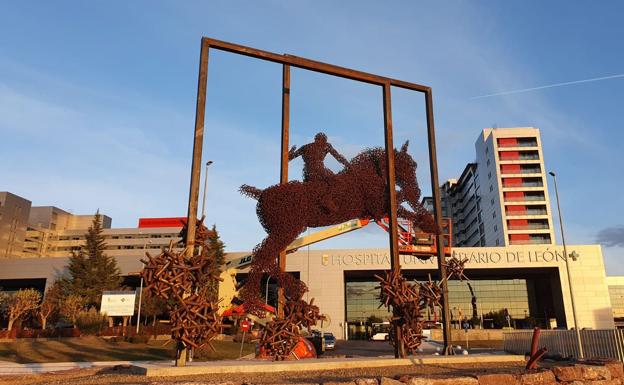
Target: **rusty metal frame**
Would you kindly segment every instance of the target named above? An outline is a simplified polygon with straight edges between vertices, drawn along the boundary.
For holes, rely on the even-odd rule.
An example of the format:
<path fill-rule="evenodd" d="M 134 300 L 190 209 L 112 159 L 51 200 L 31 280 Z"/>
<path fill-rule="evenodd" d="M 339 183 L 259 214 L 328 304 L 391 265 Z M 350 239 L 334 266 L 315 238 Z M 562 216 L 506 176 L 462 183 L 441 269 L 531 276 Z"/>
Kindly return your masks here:
<path fill-rule="evenodd" d="M 392 271 L 400 270 L 397 227 L 397 208 L 394 161 L 391 103 L 391 88 L 396 87 L 425 93 L 429 158 L 435 221 L 441 229 L 442 225 L 434 122 L 433 117 L 432 92 L 430 87 L 418 84 L 390 78 L 308 59 L 286 54 L 283 55 L 209 38 L 203 36 L 201 44 L 193 153 L 188 208 L 188 229 L 186 243 L 188 252 L 192 255 L 195 236 L 201 167 L 207 83 L 208 61 L 208 53 L 210 48 L 281 64 L 283 67 L 280 183 L 288 183 L 288 164 L 290 89 L 290 67 L 294 67 L 376 85 L 382 87 L 383 101 L 385 148 L 387 156 L 388 191 L 390 199 L 389 228 L 389 237 Z M 443 242 L 437 242 L 437 251 L 439 278 L 443 285 L 443 307 L 444 341 L 445 353 L 450 353 L 450 315 L 448 307 L 448 293 L 445 267 L 443 263 L 445 257 Z M 395 347 L 395 357 L 403 357 L 405 353 L 398 343 Z M 279 257 L 280 268 L 285 269 L 285 253 L 281 253 Z M 399 337 L 394 341 L 400 341 Z"/>

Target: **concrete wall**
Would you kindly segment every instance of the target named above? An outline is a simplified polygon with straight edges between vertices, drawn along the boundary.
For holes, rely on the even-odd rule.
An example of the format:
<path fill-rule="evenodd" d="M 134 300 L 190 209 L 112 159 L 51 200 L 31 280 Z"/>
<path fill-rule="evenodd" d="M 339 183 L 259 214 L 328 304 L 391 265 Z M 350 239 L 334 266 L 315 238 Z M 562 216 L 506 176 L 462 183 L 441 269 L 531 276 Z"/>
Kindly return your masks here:
<path fill-rule="evenodd" d="M 344 338 L 345 309 L 344 294 L 345 290 L 344 277 L 345 271 L 380 270 L 390 269 L 389 254 L 387 249 L 351 249 L 347 250 L 313 250 L 309 252 L 302 250 L 287 256 L 287 271 L 300 271 L 300 277 L 309 287 L 308 298 L 315 298 L 315 302 L 331 319 L 331 325 L 327 328 L 339 338 Z M 470 277 L 470 269 L 515 269 L 520 274 L 528 269 L 549 267 L 556 268 L 561 278 L 560 289 L 552 293 L 553 297 L 563 299 L 566 322 L 570 328 L 573 324 L 572 307 L 569 293 L 562 247 L 550 245 L 536 245 L 534 246 L 518 246 L 474 248 L 454 248 L 454 256 L 462 259 L 469 258 L 467 265 L 467 273 Z M 570 262 L 579 323 L 579 328 L 587 327 L 596 329 L 613 328 L 614 324 L 611 314 L 611 305 L 605 278 L 604 266 L 600 245 L 568 246 L 568 254 L 575 250 L 580 256 L 576 262 Z M 435 258 L 424 262 L 410 256 L 401 256 L 402 268 L 408 270 L 428 270 L 435 269 L 437 263 Z"/>
<path fill-rule="evenodd" d="M 307 250 L 303 249 L 287 256 L 287 270 L 300 273 L 301 280 L 307 284 L 310 290 L 306 295 L 307 299 L 315 298 L 315 303 L 331 320 L 325 329 L 340 339 L 344 338 L 345 312 L 345 272 L 385 270 L 391 268 L 388 249 L 361 249 Z M 550 267 L 557 270 L 561 281 L 552 294 L 553 298 L 562 298 L 565 316 L 568 326 L 574 325 L 562 247 L 549 245 L 488 247 L 482 248 L 454 248 L 453 255 L 459 259 L 468 258 L 466 274 L 470 276 L 470 269 L 493 269 L 494 273 L 500 269 L 521 275 L 532 269 Z M 578 261 L 570 261 L 571 270 L 580 328 L 602 329 L 614 327 L 601 250 L 599 245 L 568 246 L 568 253 L 575 251 L 579 256 Z M 49 284 L 62 272 L 67 262 L 67 258 L 39 258 L 35 259 L 17 259 L 3 261 L 0 271 L 0 279 L 35 278 L 47 278 Z M 141 267 L 141 250 L 129 250 L 127 255 L 115 256 L 123 274 L 138 272 Z M 435 258 L 425 261 L 409 256 L 400 256 L 403 270 L 434 270 L 437 265 Z M 228 253 L 228 258 L 239 257 L 250 253 Z"/>

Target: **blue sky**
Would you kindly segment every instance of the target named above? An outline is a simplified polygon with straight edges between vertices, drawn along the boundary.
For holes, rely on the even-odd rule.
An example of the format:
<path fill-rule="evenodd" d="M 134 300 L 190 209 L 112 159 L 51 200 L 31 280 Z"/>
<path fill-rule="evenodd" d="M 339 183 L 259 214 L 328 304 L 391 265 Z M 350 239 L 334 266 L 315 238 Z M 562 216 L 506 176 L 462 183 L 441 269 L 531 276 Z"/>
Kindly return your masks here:
<path fill-rule="evenodd" d="M 441 180 L 459 176 L 465 164 L 474 159 L 474 142 L 483 127 L 535 126 L 541 129 L 547 168 L 557 171 L 568 242 L 582 244 L 602 241 L 609 274 L 623 274 L 624 228 L 622 217 L 622 107 L 624 99 L 624 76 L 607 79 L 481 98 L 485 95 L 624 74 L 624 6 L 621 2 L 511 1 L 377 2 L 295 1 L 2 2 L 0 12 L 0 188 L 31 199 L 35 205 L 53 205 L 79 213 L 90 213 L 98 209 L 112 217 L 114 227 L 135 227 L 139 216 L 183 216 L 186 211 L 200 39 L 202 35 L 281 53 L 289 53 L 431 86 L 433 90 Z M 264 187 L 278 181 L 281 66 L 214 51 L 210 59 L 204 160 L 211 159 L 207 210 L 210 223 L 216 223 L 229 250 L 248 250 L 264 237 L 255 217 L 254 202 L 237 194 L 236 188 L 243 183 Z M 350 157 L 366 146 L 382 145 L 381 91 L 376 87 L 294 69 L 292 76 L 291 143 L 304 144 L 318 131 L 325 131 L 338 150 Z M 422 95 L 396 90 L 392 93 L 396 143 L 411 139 L 411 152 L 419 162 L 418 175 L 425 194 L 429 192 Z M 385 246 L 386 235 L 373 227 L 321 244 L 317 247 Z M 291 162 L 291 177 L 300 177 L 301 162 Z"/>

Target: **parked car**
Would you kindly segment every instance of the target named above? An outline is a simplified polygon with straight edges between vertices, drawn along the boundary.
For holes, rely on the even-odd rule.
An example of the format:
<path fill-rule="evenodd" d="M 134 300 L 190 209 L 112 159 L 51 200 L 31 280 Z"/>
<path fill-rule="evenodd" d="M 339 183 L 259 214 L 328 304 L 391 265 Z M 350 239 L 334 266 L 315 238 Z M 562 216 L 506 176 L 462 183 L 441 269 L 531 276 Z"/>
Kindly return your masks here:
<path fill-rule="evenodd" d="M 335 348 L 335 344 L 336 340 L 333 334 L 331 333 L 323 333 L 323 335 L 325 343 L 325 349 L 330 350 L 334 350 Z"/>

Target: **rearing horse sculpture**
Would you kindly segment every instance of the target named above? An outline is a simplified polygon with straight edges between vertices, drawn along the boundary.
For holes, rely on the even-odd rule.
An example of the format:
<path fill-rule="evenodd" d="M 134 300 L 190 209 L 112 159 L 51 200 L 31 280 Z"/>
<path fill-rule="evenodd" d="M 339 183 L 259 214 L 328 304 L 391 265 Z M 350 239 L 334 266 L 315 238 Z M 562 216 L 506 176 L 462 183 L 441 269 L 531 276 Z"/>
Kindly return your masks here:
<path fill-rule="evenodd" d="M 317 180 L 305 182 L 291 181 L 285 184 L 275 185 L 262 190 L 246 185 L 241 186 L 242 193 L 257 200 L 257 215 L 268 235 L 253 251 L 254 261 L 242 293 L 244 301 L 253 309 L 258 305 L 263 273 L 275 278 L 290 299 L 299 299 L 307 290 L 306 285 L 291 275 L 280 270 L 277 261 L 277 256 L 308 227 L 328 226 L 359 218 L 381 219 L 389 214 L 388 183 L 386 168 L 386 151 L 381 148 L 372 148 L 363 151 L 352 159 L 347 167 L 328 180 Z M 420 191 L 416 177 L 416 161 L 407 153 L 408 143 L 407 141 L 398 152 L 395 148 L 395 165 L 396 185 L 401 189 L 397 191 L 397 216 L 412 221 L 414 225 L 427 232 L 438 233 L 438 229 L 432 216 L 420 203 Z M 334 203 L 329 207 L 323 204 L 329 200 Z M 401 203 L 406 203 L 413 211 L 408 210 Z"/>

